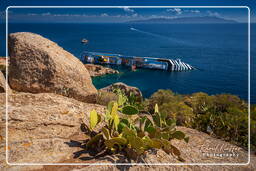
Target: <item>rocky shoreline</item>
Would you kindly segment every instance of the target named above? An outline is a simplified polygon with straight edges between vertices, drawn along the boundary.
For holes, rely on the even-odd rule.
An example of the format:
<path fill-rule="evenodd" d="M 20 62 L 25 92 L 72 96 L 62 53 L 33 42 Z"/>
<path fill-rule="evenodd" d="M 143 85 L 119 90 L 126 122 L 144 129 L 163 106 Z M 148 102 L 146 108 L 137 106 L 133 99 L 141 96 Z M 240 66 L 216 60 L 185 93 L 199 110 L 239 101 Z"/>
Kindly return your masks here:
<path fill-rule="evenodd" d="M 120 72 L 111 68 L 101 66 L 101 65 L 90 64 L 86 64 L 84 65 L 89 72 L 89 73 L 91 77 L 102 76 L 108 74 L 117 74 Z"/>
<path fill-rule="evenodd" d="M 6 163 L 5 158 L 5 149 L 8 148 L 8 162 L 13 163 L 64 163 L 107 163 L 127 163 L 125 157 L 121 155 L 107 156 L 95 159 L 89 156 L 80 144 L 88 138 L 82 131 L 84 131 L 83 124 L 88 125 L 89 119 L 89 113 L 93 108 L 100 114 L 105 111 L 105 106 L 94 104 L 98 95 L 98 91 L 92 83 L 91 76 L 97 76 L 103 74 L 116 73 L 116 71 L 97 66 L 89 65 L 85 66 L 74 56 L 60 47 L 55 43 L 39 35 L 32 33 L 21 32 L 9 35 L 9 51 L 10 57 L 9 78 L 8 82 L 10 88 L 5 87 L 5 76 L 0 72 L 0 111 L 1 117 L 0 128 L 0 170 L 40 170 L 44 171 L 57 170 L 72 170 L 76 171 L 89 170 L 159 170 L 166 169 L 201 170 L 223 169 L 230 170 L 256 170 L 256 156 L 251 156 L 251 165 L 237 166 L 163 166 L 159 167 L 155 166 L 56 166 L 11 166 Z M 177 128 L 183 131 L 192 138 L 188 144 L 180 141 L 174 141 L 175 146 L 181 150 L 181 154 L 187 163 L 221 163 L 225 162 L 232 163 L 247 163 L 247 152 L 241 148 L 193 129 L 182 127 Z M 147 165 L 149 163 L 180 163 L 180 161 L 160 150 L 153 150 L 145 154 L 143 163 Z M 236 157 L 227 157 L 205 156 L 202 153 L 214 153 L 213 149 L 219 144 L 224 144 L 227 148 L 237 149 L 234 151 L 238 156 Z M 143 98 L 141 92 L 135 87 L 131 87 L 122 83 L 117 83 L 101 90 L 109 92 L 116 87 L 122 88 L 128 93 L 135 92 L 138 97 Z M 7 106 L 5 96 L 7 89 L 15 91 L 15 93 L 9 93 L 8 100 L 8 147 L 5 146 L 5 110 Z"/>

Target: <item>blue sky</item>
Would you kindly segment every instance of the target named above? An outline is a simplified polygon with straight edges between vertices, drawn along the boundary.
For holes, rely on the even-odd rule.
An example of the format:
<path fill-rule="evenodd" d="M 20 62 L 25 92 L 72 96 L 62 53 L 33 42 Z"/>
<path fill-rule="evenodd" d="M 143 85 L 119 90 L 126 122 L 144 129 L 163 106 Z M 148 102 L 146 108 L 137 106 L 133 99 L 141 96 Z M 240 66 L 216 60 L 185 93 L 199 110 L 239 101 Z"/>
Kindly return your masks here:
<path fill-rule="evenodd" d="M 8 11 L 8 16 L 9 22 L 47 22 L 47 23 L 52 22 L 85 23 L 92 22 L 96 23 L 107 22 L 113 23 L 135 20 L 154 18 L 171 18 L 188 17 L 192 17 L 213 16 L 222 18 L 235 20 L 239 22 L 247 22 L 248 18 L 248 8 L 223 8 L 184 8 L 180 7 L 170 8 L 135 8 L 124 6 L 126 7 L 112 8 L 10 8 Z"/>
<path fill-rule="evenodd" d="M 208 8 L 209 9 L 201 8 L 179 8 L 143 9 L 128 7 L 124 8 L 106 9 L 34 9 L 19 9 L 11 8 L 9 11 L 10 22 L 120 22 L 132 20 L 152 18 L 175 18 L 180 17 L 203 16 L 215 16 L 228 19 L 232 19 L 241 22 L 247 22 L 247 9 L 230 9 Z M 256 23 L 255 11 L 256 3 L 252 0 L 202 0 L 197 0 L 195 3 L 190 0 L 174 0 L 170 1 L 164 0 L 141 0 L 137 1 L 133 0 L 74 0 L 46 0 L 42 1 L 28 0 L 3 0 L 0 7 L 1 20 L 4 21 L 4 14 L 7 6 L 49 6 L 53 5 L 72 6 L 86 5 L 95 6 L 101 5 L 102 6 L 163 6 L 247 6 L 251 9 L 252 21 Z"/>

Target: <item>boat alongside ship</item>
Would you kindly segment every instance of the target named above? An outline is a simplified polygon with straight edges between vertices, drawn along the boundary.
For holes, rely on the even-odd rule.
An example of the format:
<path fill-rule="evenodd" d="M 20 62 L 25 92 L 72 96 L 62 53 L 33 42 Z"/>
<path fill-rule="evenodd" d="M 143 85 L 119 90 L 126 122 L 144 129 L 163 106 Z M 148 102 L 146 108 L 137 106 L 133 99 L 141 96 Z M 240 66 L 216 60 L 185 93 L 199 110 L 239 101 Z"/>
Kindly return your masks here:
<path fill-rule="evenodd" d="M 153 69 L 171 71 L 186 71 L 192 70 L 196 69 L 192 66 L 188 64 L 183 62 L 179 59 L 156 58 L 152 57 L 145 57 L 127 56 L 119 54 L 102 53 L 96 52 L 87 52 L 87 51 L 82 54 L 82 60 L 83 58 L 85 63 L 101 64 L 116 65 L 121 65 L 130 67 L 134 70 L 137 68 L 142 68 Z"/>

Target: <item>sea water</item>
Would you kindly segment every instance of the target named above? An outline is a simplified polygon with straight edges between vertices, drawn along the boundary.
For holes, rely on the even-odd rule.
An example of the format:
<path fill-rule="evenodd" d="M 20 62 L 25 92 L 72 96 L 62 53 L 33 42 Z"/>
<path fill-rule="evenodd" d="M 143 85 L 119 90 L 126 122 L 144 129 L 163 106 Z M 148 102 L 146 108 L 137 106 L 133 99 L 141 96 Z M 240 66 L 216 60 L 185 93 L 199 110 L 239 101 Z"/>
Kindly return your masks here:
<path fill-rule="evenodd" d="M 159 89 L 169 89 L 176 93 L 185 94 L 189 94 L 197 92 L 205 92 L 211 95 L 214 94 L 228 93 L 236 95 L 247 101 L 248 97 L 248 28 L 247 24 L 124 24 L 46 24 L 9 24 L 9 33 L 18 32 L 32 32 L 37 33 L 57 43 L 66 50 L 72 53 L 78 58 L 82 60 L 81 55 L 83 51 L 114 53 L 133 56 L 168 58 L 173 59 L 179 59 L 199 69 L 183 72 L 170 72 L 153 70 L 139 69 L 134 72 L 126 68 L 118 68 L 121 74 L 108 75 L 93 78 L 93 83 L 97 88 L 101 88 L 116 82 L 123 82 L 131 86 L 139 87 L 145 97 L 149 97 L 153 93 Z M 251 97 L 252 102 L 256 104 L 256 95 L 252 88 Z M 5 57 L 5 49 L 1 48 L 0 55 Z M 81 44 L 83 38 L 89 40 L 88 44 Z M 252 67 L 252 80 L 255 80 L 254 68 Z M 6 33 L 1 30 L 1 38 Z M 251 56 L 256 55 L 251 46 L 252 51 Z M 252 66 L 256 61 L 252 60 Z"/>

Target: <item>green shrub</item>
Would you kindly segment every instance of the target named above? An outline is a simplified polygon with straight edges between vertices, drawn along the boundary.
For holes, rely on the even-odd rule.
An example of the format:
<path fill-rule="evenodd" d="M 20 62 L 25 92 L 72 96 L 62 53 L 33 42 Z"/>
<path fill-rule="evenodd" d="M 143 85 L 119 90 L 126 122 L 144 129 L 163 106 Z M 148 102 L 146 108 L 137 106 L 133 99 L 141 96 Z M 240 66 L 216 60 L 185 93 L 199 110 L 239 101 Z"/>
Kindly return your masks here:
<path fill-rule="evenodd" d="M 252 105 L 251 108 L 251 133 L 250 131 L 251 137 L 251 146 L 252 150 L 256 151 L 256 105 Z"/>
<path fill-rule="evenodd" d="M 184 97 L 178 94 L 173 93 L 171 90 L 159 90 L 153 94 L 149 99 L 146 99 L 145 103 L 146 109 L 152 112 L 154 108 L 155 107 L 151 104 L 159 104 L 159 110 L 160 112 L 165 114 L 169 117 L 176 120 L 177 121 L 177 125 L 183 125 L 189 127 L 190 127 L 193 119 L 194 118 L 192 109 L 184 103 Z"/>
<path fill-rule="evenodd" d="M 200 93 L 195 93 L 185 99 L 185 104 L 192 108 L 193 112 L 193 113 L 198 114 L 203 114 L 207 113 L 207 111 L 213 107 L 214 107 L 213 100 L 213 96 L 209 96 L 209 95 L 205 93 L 199 92 Z"/>
<path fill-rule="evenodd" d="M 145 100 L 144 104 L 146 108 L 149 112 L 153 112 L 154 110 L 154 104 L 159 104 L 157 105 L 161 106 L 166 103 L 176 103 L 181 101 L 182 99 L 183 98 L 179 95 L 175 94 L 170 90 L 163 90 L 161 89 L 159 90 L 153 94 L 150 98 Z"/>
<path fill-rule="evenodd" d="M 177 120 L 177 125 L 180 125 L 193 128 L 204 132 L 212 134 L 227 141 L 234 143 L 242 147 L 247 148 L 248 144 L 248 104 L 236 96 L 228 94 L 224 94 L 209 96 L 208 94 L 200 92 L 191 95 L 183 96 L 175 94 L 169 90 L 160 90 L 155 93 L 148 99 L 146 99 L 146 105 L 148 109 L 152 110 L 152 106 L 151 103 L 158 103 L 160 112 L 164 113 L 170 118 Z M 253 105 L 251 111 L 251 139 L 252 149 L 256 149 L 256 130 L 255 126 L 256 118 L 256 105 Z"/>
<path fill-rule="evenodd" d="M 107 107 L 105 115 L 101 116 L 94 110 L 90 112 L 90 124 L 89 128 L 92 133 L 90 134 L 92 135 L 90 139 L 86 144 L 87 150 L 92 150 L 98 153 L 105 151 L 109 153 L 125 152 L 128 158 L 136 160 L 148 150 L 152 148 L 163 149 L 166 153 L 170 153 L 177 157 L 179 160 L 183 160 L 180 156 L 180 151 L 176 147 L 171 144 L 170 140 L 174 139 L 183 140 L 187 143 L 189 139 L 182 131 L 177 131 L 175 127 L 176 125 L 175 120 L 167 117 L 167 115 L 160 113 L 157 104 L 155 104 L 154 111 L 151 115 L 144 114 L 140 114 L 139 109 L 131 103 L 125 95 L 120 91 L 118 93 L 118 100 L 110 102 Z M 95 128 L 101 121 L 107 124 L 98 132 L 94 132 Z"/>
<path fill-rule="evenodd" d="M 160 112 L 163 113 L 164 113 L 171 118 L 175 119 L 177 121 L 177 125 L 182 125 L 188 127 L 190 127 L 193 119 L 194 119 L 194 117 L 193 110 L 189 107 L 183 102 L 170 102 L 168 103 L 164 103 L 164 104 L 160 106 Z"/>
<path fill-rule="evenodd" d="M 196 103 L 200 106 L 201 105 L 204 110 L 199 113 L 195 113 L 195 118 L 193 123 L 193 127 L 201 131 L 212 133 L 218 137 L 222 138 L 226 140 L 237 144 L 241 146 L 246 148 L 248 143 L 248 114 L 247 105 L 236 96 L 231 95 L 227 94 L 221 94 L 223 95 L 210 96 L 206 97 L 207 101 L 200 101 Z"/>

